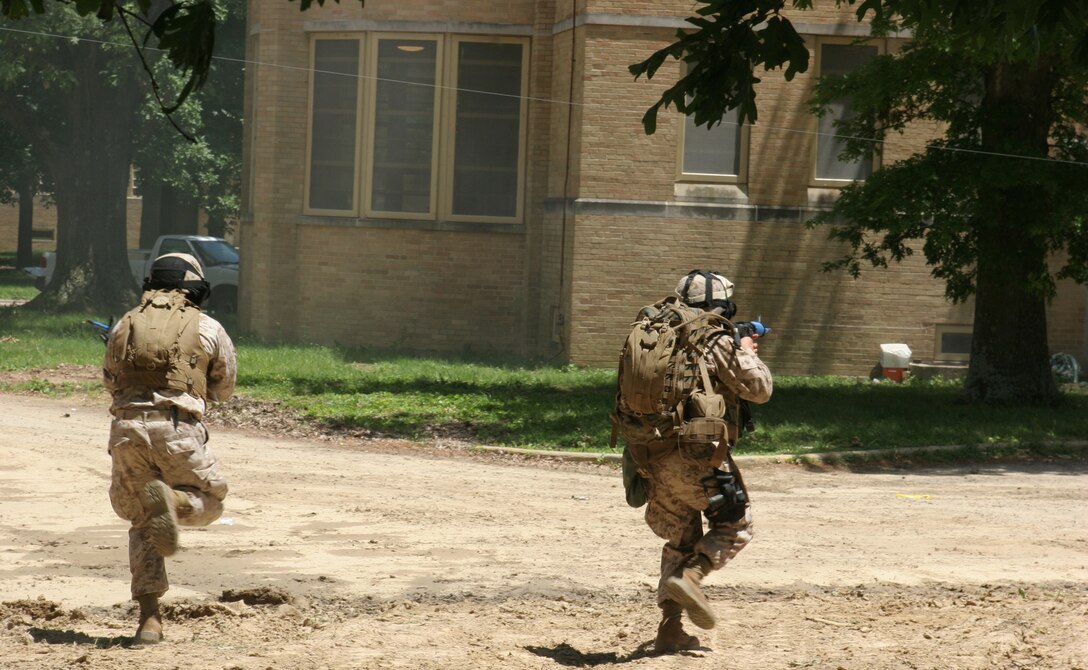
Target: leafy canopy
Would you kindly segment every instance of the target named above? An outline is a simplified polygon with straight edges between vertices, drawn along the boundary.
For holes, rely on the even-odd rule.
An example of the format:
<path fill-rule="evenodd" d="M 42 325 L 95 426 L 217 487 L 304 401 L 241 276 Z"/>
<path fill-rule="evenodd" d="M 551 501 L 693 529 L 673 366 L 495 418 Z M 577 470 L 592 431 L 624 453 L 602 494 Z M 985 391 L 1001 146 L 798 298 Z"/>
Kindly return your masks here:
<path fill-rule="evenodd" d="M 54 2 L 73 7 L 81 17 L 94 16 L 103 23 L 109 23 L 116 18 L 122 23 L 148 74 L 163 112 L 169 114 L 178 109 L 191 93 L 206 84 L 211 67 L 215 45 L 216 26 L 223 20 L 214 0 L 190 0 L 181 2 L 142 0 L 0 0 L 0 15 L 12 20 L 19 20 L 34 14 L 45 14 Z M 144 56 L 144 49 L 153 41 L 156 49 L 164 52 L 175 69 L 184 75 L 184 81 L 172 103 L 162 99 L 158 83 Z M 305 10 L 312 6 L 314 0 L 300 0 L 300 10 Z M 323 5 L 325 0 L 316 0 L 318 5 Z"/>
<path fill-rule="evenodd" d="M 963 300 L 975 291 L 979 233 L 1003 219 L 988 195 L 1005 188 L 1037 193 L 1047 205 L 1024 214 L 1023 224 L 1048 252 L 1066 251 L 1068 260 L 1053 276 L 1043 273 L 1028 279 L 1040 296 L 1052 296 L 1055 278 L 1088 281 L 1088 141 L 1088 3 L 1072 0 L 836 0 L 835 6 L 853 6 L 856 19 L 868 23 L 872 37 L 910 37 L 906 46 L 848 75 L 821 77 L 811 101 L 811 111 L 820 116 L 835 99 L 850 98 L 853 116 L 835 123 L 839 139 L 844 142 L 843 159 L 857 159 L 898 141 L 909 125 L 921 123 L 934 129 L 934 137 L 919 154 L 876 171 L 867 180 L 844 187 L 832 210 L 815 218 L 810 224 L 832 224 L 831 236 L 849 243 L 852 252 L 825 265 L 825 269 L 842 268 L 857 277 L 863 262 L 882 267 L 915 253 L 910 242 L 921 239 L 924 254 L 952 300 Z M 809 47 L 784 12 L 785 2 L 768 0 L 713 0 L 700 3 L 687 29 L 678 30 L 675 41 L 629 68 L 633 75 L 652 78 L 669 58 L 686 62 L 688 74 L 667 89 L 642 118 L 645 132 L 654 133 L 659 110 L 670 106 L 708 127 L 720 123 L 726 111 L 737 109 L 740 123 L 757 122 L 756 91 L 760 71 L 782 69 L 786 81 L 809 68 Z M 1045 77 L 1052 93 L 1040 111 L 1012 108 L 1002 111 L 987 98 L 986 81 L 1000 68 L 1028 77 Z M 1049 146 L 1027 146 L 1017 135 L 982 137 L 994 114 L 1047 114 Z M 812 0 L 793 0 L 793 10 L 812 10 Z"/>

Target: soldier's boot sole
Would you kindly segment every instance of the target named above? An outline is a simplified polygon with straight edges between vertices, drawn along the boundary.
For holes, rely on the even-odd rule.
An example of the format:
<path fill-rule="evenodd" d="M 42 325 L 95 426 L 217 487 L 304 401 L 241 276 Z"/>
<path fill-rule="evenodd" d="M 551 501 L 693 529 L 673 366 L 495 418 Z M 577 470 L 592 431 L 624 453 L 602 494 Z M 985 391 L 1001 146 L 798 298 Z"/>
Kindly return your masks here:
<path fill-rule="evenodd" d="M 716 624 L 716 617 L 708 601 L 696 582 L 685 575 L 670 577 L 666 582 L 666 592 L 669 598 L 680 604 L 683 609 L 688 615 L 692 623 L 699 628 L 708 630 L 714 628 Z"/>
<path fill-rule="evenodd" d="M 179 527 L 176 508 L 176 497 L 174 491 L 161 480 L 153 480 L 144 487 L 142 494 L 143 502 L 151 517 L 148 526 L 148 540 L 157 552 L 164 557 L 171 556 L 177 552 L 179 540 Z"/>

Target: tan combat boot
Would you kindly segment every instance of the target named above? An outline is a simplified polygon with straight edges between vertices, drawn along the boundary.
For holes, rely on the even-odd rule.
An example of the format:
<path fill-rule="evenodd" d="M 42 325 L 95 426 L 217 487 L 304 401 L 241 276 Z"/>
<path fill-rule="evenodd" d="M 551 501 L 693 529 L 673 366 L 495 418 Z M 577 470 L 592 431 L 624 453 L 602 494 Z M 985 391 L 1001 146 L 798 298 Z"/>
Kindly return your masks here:
<path fill-rule="evenodd" d="M 148 540 L 157 552 L 165 558 L 177 552 L 179 530 L 177 511 L 180 499 L 184 496 L 186 506 L 189 499 L 179 492 L 175 491 L 163 482 L 157 479 L 147 483 L 141 493 L 141 501 L 151 517 L 148 526 Z"/>
<path fill-rule="evenodd" d="M 137 646 L 155 644 L 161 642 L 163 638 L 161 617 L 158 604 L 158 595 L 150 594 L 137 597 L 140 608 L 139 624 L 132 643 Z"/>
<path fill-rule="evenodd" d="M 679 603 L 669 600 L 658 603 L 662 611 L 662 617 L 654 644 L 655 651 L 661 653 L 674 653 L 678 651 L 699 648 L 699 639 L 686 633 L 682 626 L 682 617 L 683 609 Z"/>
<path fill-rule="evenodd" d="M 693 624 L 702 629 L 712 629 L 716 624 L 716 618 L 707 599 L 700 589 L 701 580 L 710 572 L 711 564 L 709 559 L 701 554 L 694 554 L 685 564 L 679 575 L 671 577 L 666 580 L 666 593 L 670 599 L 676 601 L 687 613 Z"/>

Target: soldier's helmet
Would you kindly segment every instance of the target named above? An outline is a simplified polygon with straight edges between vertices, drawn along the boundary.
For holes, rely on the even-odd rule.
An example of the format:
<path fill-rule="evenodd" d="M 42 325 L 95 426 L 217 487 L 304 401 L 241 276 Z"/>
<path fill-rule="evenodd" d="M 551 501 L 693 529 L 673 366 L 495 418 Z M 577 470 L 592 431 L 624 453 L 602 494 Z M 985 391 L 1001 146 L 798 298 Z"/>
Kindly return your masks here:
<path fill-rule="evenodd" d="M 169 253 L 158 257 L 153 261 L 149 274 L 144 280 L 143 290 L 182 290 L 194 304 L 199 305 L 210 296 L 211 290 L 200 264 L 193 255 L 182 253 Z"/>
<path fill-rule="evenodd" d="M 731 318 L 736 310 L 736 306 L 730 299 L 733 293 L 734 285 L 729 279 L 719 273 L 712 271 L 693 270 L 679 280 L 675 290 L 676 294 L 688 305 L 705 309 L 720 308 L 725 318 Z M 707 290 L 710 286 L 709 295 Z"/>

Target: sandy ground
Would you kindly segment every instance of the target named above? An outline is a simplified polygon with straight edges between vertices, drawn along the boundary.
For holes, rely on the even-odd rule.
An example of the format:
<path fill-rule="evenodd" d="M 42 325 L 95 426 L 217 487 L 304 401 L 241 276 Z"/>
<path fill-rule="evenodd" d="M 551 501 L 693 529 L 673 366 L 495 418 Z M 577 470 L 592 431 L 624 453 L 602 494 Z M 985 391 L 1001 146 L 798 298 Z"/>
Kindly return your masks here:
<path fill-rule="evenodd" d="M 658 616 L 653 597 L 660 543 L 623 499 L 619 473 L 611 466 L 479 454 L 467 450 L 358 439 L 305 439 L 218 427 L 211 440 L 233 484 L 224 517 L 215 526 L 182 531 L 183 550 L 168 562 L 173 587 L 165 598 L 167 642 L 137 650 L 126 646 L 135 624 L 128 592 L 126 525 L 112 513 L 107 496 L 110 463 L 105 451 L 109 418 L 102 403 L 0 394 L 0 668 L 202 668 L 227 669 L 409 668 L 538 669 L 597 666 L 607 668 L 824 668 L 846 670 L 1025 668 L 1087 670 L 1088 656 L 1088 466 L 1078 460 L 903 470 L 819 470 L 793 465 L 748 464 L 744 469 L 756 510 L 756 539 L 729 567 L 709 578 L 707 589 L 721 620 L 717 629 L 701 632 L 702 649 L 664 658 L 649 652 Z"/>

